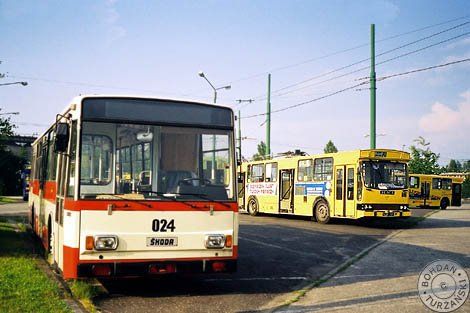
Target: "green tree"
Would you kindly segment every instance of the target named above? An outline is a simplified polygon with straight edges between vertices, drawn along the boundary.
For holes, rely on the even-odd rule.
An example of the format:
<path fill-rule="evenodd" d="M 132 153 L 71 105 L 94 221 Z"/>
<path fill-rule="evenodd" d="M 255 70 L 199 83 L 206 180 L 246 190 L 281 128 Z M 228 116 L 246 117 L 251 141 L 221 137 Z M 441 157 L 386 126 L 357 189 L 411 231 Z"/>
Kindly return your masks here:
<path fill-rule="evenodd" d="M 2 117 L 0 114 L 0 151 L 4 152 L 5 147 L 4 142 L 7 138 L 8 137 L 13 135 L 14 133 L 13 131 L 16 126 L 10 122 L 10 117 Z"/>
<path fill-rule="evenodd" d="M 458 161 L 451 159 L 449 163 L 446 168 L 446 171 L 449 172 L 462 172 L 462 164 Z"/>
<path fill-rule="evenodd" d="M 415 138 L 416 145 L 412 145 L 410 148 L 411 154 L 411 158 L 409 164 L 409 169 L 411 173 L 420 174 L 437 174 L 440 172 L 440 168 L 438 164 L 439 155 L 431 151 L 429 147 L 430 143 L 420 136 L 416 140 Z"/>
<path fill-rule="evenodd" d="M 17 127 L 13 124 L 12 124 L 9 117 L 4 117 L 0 116 L 0 170 L 1 168 L 0 177 L 0 195 L 12 195 L 19 194 L 21 190 L 21 182 L 19 172 L 23 167 L 26 161 L 26 159 L 15 155 L 8 150 L 4 141 L 14 134 L 13 130 Z"/>
<path fill-rule="evenodd" d="M 338 152 L 338 149 L 337 148 L 331 140 L 329 140 L 326 145 L 324 149 L 324 153 L 334 153 Z"/>
<path fill-rule="evenodd" d="M 470 173 L 470 160 L 468 160 L 464 162 L 462 166 L 462 172 Z"/>
<path fill-rule="evenodd" d="M 262 160 L 267 158 L 266 152 L 267 150 L 266 144 L 262 141 L 257 145 L 257 153 L 252 156 L 253 160 L 257 161 Z"/>

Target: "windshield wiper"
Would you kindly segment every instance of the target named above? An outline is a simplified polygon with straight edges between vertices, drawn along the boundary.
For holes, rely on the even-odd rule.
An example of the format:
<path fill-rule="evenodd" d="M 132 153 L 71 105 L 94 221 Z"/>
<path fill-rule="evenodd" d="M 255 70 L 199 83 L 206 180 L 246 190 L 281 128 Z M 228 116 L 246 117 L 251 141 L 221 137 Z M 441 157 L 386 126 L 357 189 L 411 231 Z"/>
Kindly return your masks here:
<path fill-rule="evenodd" d="M 99 196 L 103 195 L 105 196 L 109 196 L 116 197 L 116 198 L 128 201 L 134 201 L 134 202 L 150 208 L 151 208 L 151 205 L 146 203 L 141 202 L 141 199 L 133 199 L 127 198 L 123 195 L 125 194 L 120 195 L 109 193 L 101 193 L 95 195 L 95 199 Z"/>
<path fill-rule="evenodd" d="M 163 199 L 167 199 L 176 202 L 182 203 L 186 205 L 191 207 L 192 208 L 196 208 L 198 207 L 194 205 L 186 202 L 184 201 L 179 201 L 174 197 L 168 195 L 168 193 L 159 192 L 155 191 L 146 191 L 142 193 L 147 193 L 154 194 L 162 198 Z M 175 195 L 179 195 L 177 194 L 175 193 Z"/>
<path fill-rule="evenodd" d="M 215 202 L 215 200 L 211 198 L 209 198 L 206 194 L 192 193 L 175 193 L 176 195 L 185 196 L 194 196 L 204 200 L 209 200 L 207 201 Z M 230 208 L 231 206 L 223 202 L 216 202 L 219 203 L 226 207 Z"/>

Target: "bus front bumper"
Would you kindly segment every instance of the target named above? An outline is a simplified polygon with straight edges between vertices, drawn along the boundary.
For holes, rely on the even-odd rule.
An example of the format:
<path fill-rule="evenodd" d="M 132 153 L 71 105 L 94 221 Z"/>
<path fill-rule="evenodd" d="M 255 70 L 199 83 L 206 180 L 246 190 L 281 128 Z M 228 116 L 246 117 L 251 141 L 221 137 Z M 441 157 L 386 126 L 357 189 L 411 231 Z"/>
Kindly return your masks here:
<path fill-rule="evenodd" d="M 411 216 L 411 212 L 409 211 L 404 211 L 384 210 L 379 210 L 381 211 L 376 210 L 374 211 L 364 211 L 363 213 L 363 217 L 409 217 Z"/>
<path fill-rule="evenodd" d="M 398 204 L 358 204 L 357 207 L 358 217 L 411 217 L 411 212 L 409 209 L 408 205 Z"/>
<path fill-rule="evenodd" d="M 130 262 L 112 262 L 84 263 L 78 264 L 78 277 L 136 277 L 153 276 L 179 273 L 186 274 L 209 273 L 232 273 L 237 271 L 237 260 L 231 259 L 225 259 L 223 260 L 208 260 L 184 261 Z"/>

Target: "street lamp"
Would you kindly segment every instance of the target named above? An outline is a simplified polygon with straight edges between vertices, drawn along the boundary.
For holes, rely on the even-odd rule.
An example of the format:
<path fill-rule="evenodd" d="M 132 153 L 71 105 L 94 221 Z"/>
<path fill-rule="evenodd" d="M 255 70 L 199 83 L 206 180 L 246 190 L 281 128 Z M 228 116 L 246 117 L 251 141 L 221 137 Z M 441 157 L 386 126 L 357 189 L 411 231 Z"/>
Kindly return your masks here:
<path fill-rule="evenodd" d="M 0 113 L 0 115 L 18 115 L 21 113 L 17 112 L 8 112 L 4 113 Z"/>
<path fill-rule="evenodd" d="M 203 71 L 201 71 L 197 74 L 201 77 L 204 78 L 211 87 L 213 89 L 214 93 L 214 101 L 212 102 L 216 103 L 217 101 L 217 90 L 226 89 L 224 90 L 229 90 L 231 89 L 231 85 L 228 85 L 216 88 L 208 79 L 205 75 Z"/>
<path fill-rule="evenodd" d="M 216 88 L 208 79 L 205 75 L 203 71 L 199 71 L 198 75 L 206 80 L 209 85 L 210 85 L 214 92 L 214 101 L 213 99 L 214 105 L 217 101 L 217 90 L 225 89 L 230 91 L 231 87 L 232 86 L 228 85 Z M 216 137 L 214 134 L 212 137 L 212 145 L 213 149 L 212 156 L 212 166 L 211 177 L 214 181 L 215 179 L 215 175 L 216 159 L 215 155 L 216 145 Z"/>
<path fill-rule="evenodd" d="M 19 84 L 21 84 L 23 86 L 27 86 L 28 84 L 29 83 L 25 81 L 22 81 L 18 82 L 4 83 L 0 84 L 0 86 L 10 85 Z"/>

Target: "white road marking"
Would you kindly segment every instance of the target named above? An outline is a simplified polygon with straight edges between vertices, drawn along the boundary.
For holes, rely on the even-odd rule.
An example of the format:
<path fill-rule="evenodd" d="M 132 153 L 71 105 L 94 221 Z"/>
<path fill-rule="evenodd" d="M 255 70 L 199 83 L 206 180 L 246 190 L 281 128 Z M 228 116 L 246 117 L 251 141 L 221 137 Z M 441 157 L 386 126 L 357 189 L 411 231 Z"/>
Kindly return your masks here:
<path fill-rule="evenodd" d="M 371 277 L 384 276 L 381 274 L 365 274 L 361 275 L 350 275 L 336 276 L 331 279 L 353 278 L 356 277 Z"/>
<path fill-rule="evenodd" d="M 302 251 L 292 249 L 277 245 L 265 242 L 247 238 L 239 236 L 239 239 L 244 240 L 255 243 L 261 245 L 279 249 L 287 251 L 293 253 L 309 256 L 313 256 L 317 258 L 318 259 L 329 262 L 332 260 L 320 257 L 319 254 L 315 253 L 304 252 Z"/>

